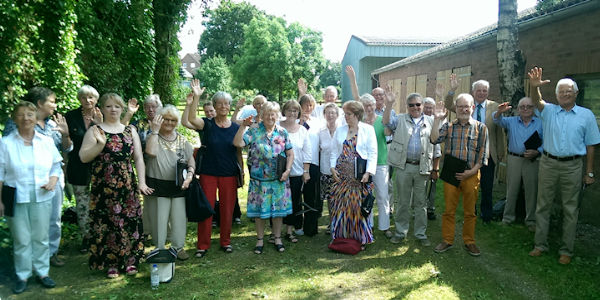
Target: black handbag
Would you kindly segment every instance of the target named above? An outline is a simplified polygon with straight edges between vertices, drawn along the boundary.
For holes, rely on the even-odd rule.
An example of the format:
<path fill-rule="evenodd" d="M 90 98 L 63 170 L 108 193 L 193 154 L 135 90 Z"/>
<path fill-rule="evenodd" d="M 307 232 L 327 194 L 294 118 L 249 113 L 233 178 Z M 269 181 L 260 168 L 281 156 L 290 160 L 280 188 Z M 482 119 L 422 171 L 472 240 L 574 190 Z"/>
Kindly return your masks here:
<path fill-rule="evenodd" d="M 4 186 L 3 184 L 1 194 L 2 192 L 2 202 L 4 206 L 4 215 L 9 217 L 13 217 L 14 215 L 14 209 L 16 201 L 16 188 L 5 185 Z"/>
<path fill-rule="evenodd" d="M 177 187 L 181 187 L 187 176 L 188 170 L 188 165 L 185 161 L 178 160 L 176 164 L 176 169 L 175 184 Z"/>
<path fill-rule="evenodd" d="M 283 174 L 286 170 L 287 162 L 287 157 L 282 153 L 279 154 L 276 159 L 277 171 L 277 180 L 279 180 L 281 178 Z"/>
<path fill-rule="evenodd" d="M 362 202 L 361 205 L 361 215 L 365 218 L 367 218 L 372 212 L 372 211 L 374 204 L 375 198 L 372 193 L 373 192 L 369 192 L 365 197 Z"/>
<path fill-rule="evenodd" d="M 215 214 L 214 208 L 210 204 L 205 195 L 200 185 L 197 180 L 192 180 L 189 187 L 186 191 L 185 197 L 186 203 L 186 215 L 189 222 L 201 222 Z"/>
<path fill-rule="evenodd" d="M 236 165 L 238 169 L 238 173 L 236 177 L 237 179 L 237 187 L 240 188 L 244 186 L 244 178 L 242 166 L 238 163 L 236 161 Z"/>

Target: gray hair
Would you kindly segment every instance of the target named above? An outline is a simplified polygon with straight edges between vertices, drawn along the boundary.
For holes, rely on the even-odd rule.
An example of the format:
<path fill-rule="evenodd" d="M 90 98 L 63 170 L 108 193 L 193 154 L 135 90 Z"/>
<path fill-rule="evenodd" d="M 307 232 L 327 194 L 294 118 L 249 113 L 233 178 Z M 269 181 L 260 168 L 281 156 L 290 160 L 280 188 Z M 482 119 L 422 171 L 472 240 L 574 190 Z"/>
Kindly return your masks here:
<path fill-rule="evenodd" d="M 463 99 L 467 100 L 467 101 L 471 107 L 472 106 L 474 105 L 474 99 L 472 95 L 468 93 L 462 93 L 458 95 L 454 101 L 454 105 L 456 108 L 456 104 L 459 99 Z"/>
<path fill-rule="evenodd" d="M 578 87 L 575 81 L 569 78 L 565 78 L 561 79 L 557 82 L 555 90 L 555 94 L 558 95 L 559 93 L 559 86 L 562 85 L 568 85 L 572 87 L 574 93 L 578 93 Z"/>
<path fill-rule="evenodd" d="M 519 100 L 518 105 L 518 106 L 522 104 L 522 102 L 527 101 L 525 100 L 530 100 L 531 102 L 531 98 L 529 97 L 523 97 Z"/>
<path fill-rule="evenodd" d="M 84 85 L 78 90 L 77 94 L 77 98 L 80 99 L 89 95 L 93 96 L 96 100 L 97 99 L 99 98 L 99 94 L 95 88 L 89 85 Z"/>
<path fill-rule="evenodd" d="M 423 99 L 423 104 L 431 104 L 435 106 L 435 104 L 436 104 L 434 99 L 430 97 L 427 97 Z"/>
<path fill-rule="evenodd" d="M 212 102 L 214 107 L 216 107 L 216 101 L 222 99 L 226 100 L 228 103 L 228 105 L 231 105 L 232 101 L 232 97 L 229 93 L 222 91 L 218 91 L 220 92 L 215 93 L 211 99 Z"/>
<path fill-rule="evenodd" d="M 477 86 L 481 85 L 486 87 L 489 90 L 490 85 L 488 81 L 484 80 L 478 80 L 474 82 L 473 82 L 472 86 L 472 90 L 470 91 L 474 91 L 475 90 Z"/>
<path fill-rule="evenodd" d="M 328 90 L 332 92 L 336 97 L 337 99 L 338 93 L 337 88 L 334 86 L 330 85 L 325 88 L 324 95 Z"/>
<path fill-rule="evenodd" d="M 328 108 L 329 109 L 334 109 L 334 110 L 339 117 L 339 113 L 338 106 L 334 103 L 329 103 L 325 105 L 323 109 L 323 113 L 324 115 Z"/>
<path fill-rule="evenodd" d="M 360 96 L 360 102 L 364 103 L 363 104 L 363 105 L 368 104 L 374 104 L 376 101 L 374 97 L 370 94 L 367 93 Z"/>
<path fill-rule="evenodd" d="M 421 94 L 417 93 L 413 93 L 409 94 L 406 100 L 407 105 L 411 100 L 416 99 L 417 99 L 417 98 L 421 100 L 421 103 L 422 101 L 423 103 Z"/>
<path fill-rule="evenodd" d="M 267 101 L 261 105 L 261 119 L 265 119 L 264 118 L 265 113 L 269 113 L 272 111 L 276 112 L 280 112 L 280 107 L 278 103 L 271 101 Z"/>
<path fill-rule="evenodd" d="M 167 104 L 159 110 L 158 114 L 164 117 L 166 115 L 171 115 L 177 118 L 179 124 L 181 120 L 181 115 L 179 111 L 175 106 L 171 104 Z"/>
<path fill-rule="evenodd" d="M 152 94 L 148 96 L 147 96 L 144 101 L 144 105 L 154 103 L 159 108 L 163 107 L 163 105 L 158 94 Z"/>

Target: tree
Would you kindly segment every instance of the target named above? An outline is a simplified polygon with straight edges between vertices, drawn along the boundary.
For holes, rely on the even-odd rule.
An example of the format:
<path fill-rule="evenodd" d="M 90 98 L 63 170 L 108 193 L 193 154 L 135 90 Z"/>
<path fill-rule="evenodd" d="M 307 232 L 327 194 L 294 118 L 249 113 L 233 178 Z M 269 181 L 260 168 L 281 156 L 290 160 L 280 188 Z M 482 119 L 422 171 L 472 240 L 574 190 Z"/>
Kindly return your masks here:
<path fill-rule="evenodd" d="M 322 53 L 322 33 L 305 27 L 298 23 L 292 23 L 287 28 L 288 40 L 291 46 L 291 61 L 289 65 L 291 69 L 293 79 L 304 78 L 309 86 L 314 86 L 318 74 L 319 74 L 324 70 L 326 63 Z M 291 89 L 295 89 L 295 82 L 292 82 Z"/>
<path fill-rule="evenodd" d="M 208 20 L 201 22 L 206 29 L 202 34 L 198 46 L 198 51 L 202 56 L 202 60 L 218 55 L 225 59 L 228 65 L 233 65 L 237 57 L 241 56 L 241 48 L 244 43 L 245 38 L 244 27 L 248 25 L 253 18 L 259 15 L 264 15 L 264 12 L 259 11 L 256 7 L 246 2 L 235 3 L 231 1 L 227 0 L 222 2 L 216 9 L 207 9 L 203 15 Z"/>
<path fill-rule="evenodd" d="M 246 38 L 243 45 L 241 55 L 233 67 L 233 75 L 238 87 L 249 89 L 258 89 L 260 93 L 266 96 L 271 96 L 278 95 L 279 102 L 283 100 L 284 86 L 287 83 L 293 83 L 292 73 L 289 64 L 291 57 L 291 49 L 290 44 L 287 39 L 287 34 L 284 26 L 281 20 L 259 16 L 254 18 L 246 28 L 245 33 Z"/>
<path fill-rule="evenodd" d="M 317 87 L 323 89 L 330 85 L 340 87 L 341 77 L 341 72 L 342 68 L 341 63 L 337 62 L 333 62 L 327 59 L 326 65 L 319 77 L 319 81 Z"/>
<path fill-rule="evenodd" d="M 217 56 L 206 58 L 197 71 L 196 77 L 200 79 L 202 86 L 206 88 L 205 95 L 211 95 L 219 91 L 228 91 L 231 87 L 231 73 L 228 65 L 225 59 L 217 55 Z"/>
<path fill-rule="evenodd" d="M 499 77 L 501 100 L 510 102 L 513 107 L 517 106 L 519 100 L 525 95 L 524 90 L 524 81 L 525 61 L 519 48 L 517 18 L 517 0 L 499 0 L 499 15 L 497 37 L 497 61 Z"/>

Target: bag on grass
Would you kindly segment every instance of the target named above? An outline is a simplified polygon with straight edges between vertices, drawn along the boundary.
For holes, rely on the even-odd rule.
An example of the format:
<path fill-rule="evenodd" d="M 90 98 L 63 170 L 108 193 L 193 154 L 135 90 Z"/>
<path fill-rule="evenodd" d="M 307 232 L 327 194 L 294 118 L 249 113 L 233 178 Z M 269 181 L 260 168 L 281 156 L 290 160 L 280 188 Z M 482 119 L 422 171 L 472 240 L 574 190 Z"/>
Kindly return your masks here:
<path fill-rule="evenodd" d="M 328 248 L 332 250 L 333 251 L 346 254 L 355 255 L 361 251 L 361 245 L 359 241 L 353 239 L 343 238 L 336 238 L 329 244 Z"/>
<path fill-rule="evenodd" d="M 153 263 L 157 265 L 159 273 L 159 279 L 160 283 L 167 283 L 171 281 L 174 276 L 175 267 L 175 263 L 177 255 L 177 251 L 173 248 L 167 249 L 156 249 L 152 251 L 148 254 L 146 258 L 146 262 L 152 267 Z"/>

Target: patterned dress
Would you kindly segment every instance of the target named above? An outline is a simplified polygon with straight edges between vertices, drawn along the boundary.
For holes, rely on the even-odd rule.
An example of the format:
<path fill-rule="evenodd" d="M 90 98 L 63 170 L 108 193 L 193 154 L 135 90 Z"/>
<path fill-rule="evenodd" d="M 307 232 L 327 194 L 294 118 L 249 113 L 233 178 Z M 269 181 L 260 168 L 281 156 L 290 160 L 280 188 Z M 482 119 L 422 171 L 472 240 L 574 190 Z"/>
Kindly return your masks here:
<path fill-rule="evenodd" d="M 122 133 L 117 134 L 105 133 L 107 140 L 105 147 L 92 163 L 90 214 L 90 252 L 89 265 L 90 269 L 103 270 L 109 268 L 116 268 L 123 271 L 128 266 L 137 266 L 144 250 L 141 219 L 142 211 L 139 200 L 135 178 L 131 161 L 133 153 L 133 141 L 131 127 L 127 126 Z"/>
<path fill-rule="evenodd" d="M 280 153 L 284 152 L 292 147 L 287 131 L 284 128 L 277 126 L 269 138 L 262 122 L 256 127 L 252 127 L 245 132 L 244 137 L 244 141 L 248 147 L 248 157 L 247 162 L 250 173 L 250 180 L 248 189 L 247 210 L 247 216 L 250 218 L 256 218 L 267 219 L 273 217 L 284 217 L 292 213 L 292 205 L 289 181 L 281 182 L 276 176 L 276 158 Z"/>
<path fill-rule="evenodd" d="M 341 181 L 332 185 L 331 190 L 333 201 L 330 214 L 331 218 L 331 231 L 332 239 L 339 238 L 348 238 L 358 240 L 362 244 L 368 244 L 374 241 L 372 230 L 368 220 L 361 215 L 360 209 L 362 200 L 368 193 L 372 192 L 373 187 L 373 183 L 363 184 L 358 180 L 354 178 L 354 160 L 358 155 L 356 151 L 356 145 L 357 135 L 355 135 L 349 140 L 344 140 L 343 149 L 336 162 L 336 170 Z"/>

